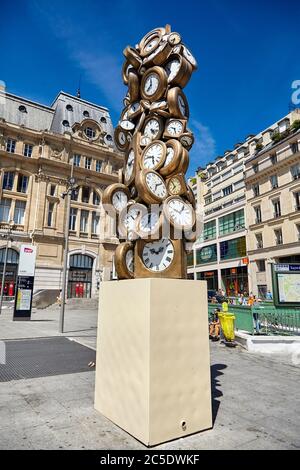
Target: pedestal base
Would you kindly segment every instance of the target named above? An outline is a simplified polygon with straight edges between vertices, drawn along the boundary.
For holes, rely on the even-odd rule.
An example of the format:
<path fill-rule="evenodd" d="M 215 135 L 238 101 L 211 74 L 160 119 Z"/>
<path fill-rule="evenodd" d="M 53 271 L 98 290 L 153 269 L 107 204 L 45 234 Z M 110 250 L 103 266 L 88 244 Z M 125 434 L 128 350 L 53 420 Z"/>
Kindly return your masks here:
<path fill-rule="evenodd" d="M 97 347 L 95 401 L 95 408 L 112 421 L 146 445 L 151 446 L 212 427 L 210 373 L 206 282 L 201 281 L 147 278 L 102 283 L 100 294 Z"/>

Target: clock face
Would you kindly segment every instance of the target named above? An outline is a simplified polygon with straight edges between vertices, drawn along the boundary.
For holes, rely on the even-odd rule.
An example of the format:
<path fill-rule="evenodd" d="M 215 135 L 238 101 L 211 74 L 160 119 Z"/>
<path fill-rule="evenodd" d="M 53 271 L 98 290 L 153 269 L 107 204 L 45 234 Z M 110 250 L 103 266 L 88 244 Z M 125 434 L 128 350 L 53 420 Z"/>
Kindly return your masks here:
<path fill-rule="evenodd" d="M 131 149 L 128 155 L 128 157 L 125 169 L 125 181 L 127 181 L 132 177 L 133 173 L 135 158 L 134 150 L 132 149 Z"/>
<path fill-rule="evenodd" d="M 137 220 L 141 212 L 142 211 L 138 208 L 134 207 L 131 208 L 130 207 L 125 215 L 123 223 L 128 232 L 131 231 L 135 231 L 136 227 Z"/>
<path fill-rule="evenodd" d="M 143 136 L 142 136 L 140 140 L 140 145 L 144 147 L 151 143 L 151 139 L 149 137 Z"/>
<path fill-rule="evenodd" d="M 122 190 L 119 190 L 115 191 L 112 197 L 112 203 L 114 207 L 118 212 L 122 210 L 125 206 L 126 207 L 128 201 L 128 197 Z"/>
<path fill-rule="evenodd" d="M 169 122 L 167 126 L 167 132 L 172 136 L 179 136 L 183 131 L 183 125 L 181 121 L 177 120 L 173 120 Z"/>
<path fill-rule="evenodd" d="M 144 48 L 144 52 L 148 54 L 149 53 L 153 51 L 153 49 L 155 49 L 158 44 L 160 40 L 159 37 L 154 37 L 146 44 Z"/>
<path fill-rule="evenodd" d="M 124 132 L 120 131 L 118 135 L 118 139 L 120 144 L 123 145 L 127 144 L 126 143 L 126 136 Z"/>
<path fill-rule="evenodd" d="M 130 130 L 134 129 L 135 125 L 130 121 L 125 119 L 121 121 L 120 125 L 122 128 L 122 129 L 126 130 Z"/>
<path fill-rule="evenodd" d="M 171 264 L 173 260 L 174 256 L 174 247 L 172 243 L 169 239 L 163 239 L 156 241 L 146 243 L 142 251 L 142 260 L 145 266 L 150 270 L 155 272 L 162 271 L 168 268 Z"/>
<path fill-rule="evenodd" d="M 184 46 L 183 51 L 184 56 L 195 68 L 197 65 L 197 63 L 194 57 L 189 50 L 185 47 Z"/>
<path fill-rule="evenodd" d="M 175 32 L 174 32 L 170 34 L 168 38 L 168 42 L 172 45 L 176 45 L 180 43 L 181 41 L 181 37 L 179 33 Z"/>
<path fill-rule="evenodd" d="M 165 167 L 173 160 L 175 153 L 174 148 L 171 146 L 167 146 L 166 158 L 163 166 Z"/>
<path fill-rule="evenodd" d="M 155 232 L 158 227 L 159 223 L 159 214 L 155 212 L 149 212 L 141 217 L 139 224 L 140 230 L 145 233 L 148 234 Z"/>
<path fill-rule="evenodd" d="M 144 130 L 144 136 L 149 138 L 152 140 L 156 139 L 160 133 L 160 125 L 157 119 L 150 119 L 146 124 Z"/>
<path fill-rule="evenodd" d="M 185 135 L 181 137 L 180 141 L 184 147 L 188 148 L 192 146 L 193 142 L 193 138 L 192 137 L 188 135 Z"/>
<path fill-rule="evenodd" d="M 146 174 L 145 181 L 147 186 L 150 191 L 151 192 L 158 198 L 162 200 L 163 199 L 167 196 L 167 192 L 164 180 L 157 173 L 150 171 Z"/>
<path fill-rule="evenodd" d="M 171 82 L 176 76 L 180 68 L 180 60 L 178 59 L 172 59 L 166 63 L 165 67 L 164 67 L 168 77 L 168 82 Z"/>
<path fill-rule="evenodd" d="M 154 95 L 158 88 L 159 84 L 159 78 L 157 74 L 156 73 L 152 73 L 150 74 L 149 74 L 145 82 L 144 87 L 144 91 L 145 95 L 150 96 Z"/>
<path fill-rule="evenodd" d="M 188 113 L 187 104 L 182 95 L 179 94 L 178 97 L 178 106 L 181 113 L 183 117 L 188 117 Z"/>
<path fill-rule="evenodd" d="M 178 226 L 185 227 L 189 227 L 193 225 L 193 210 L 191 206 L 178 197 L 176 198 L 171 198 L 167 203 L 167 209 L 170 219 Z"/>
<path fill-rule="evenodd" d="M 130 105 L 130 106 L 127 112 L 127 116 L 130 116 L 138 111 L 140 107 L 140 103 L 138 101 L 134 103 Z M 125 116 L 124 119 L 126 119 Z"/>
<path fill-rule="evenodd" d="M 142 158 L 142 164 L 143 168 L 147 169 L 151 169 L 158 168 L 163 161 L 163 160 L 165 156 L 165 147 L 162 142 L 157 142 L 150 145 L 144 150 Z"/>
<path fill-rule="evenodd" d="M 168 187 L 169 193 L 172 195 L 178 195 L 181 191 L 182 187 L 180 179 L 177 177 L 172 177 L 170 181 Z"/>
<path fill-rule="evenodd" d="M 125 259 L 125 263 L 128 270 L 132 273 L 133 273 L 134 269 L 134 253 L 132 249 L 130 249 L 126 252 Z"/>

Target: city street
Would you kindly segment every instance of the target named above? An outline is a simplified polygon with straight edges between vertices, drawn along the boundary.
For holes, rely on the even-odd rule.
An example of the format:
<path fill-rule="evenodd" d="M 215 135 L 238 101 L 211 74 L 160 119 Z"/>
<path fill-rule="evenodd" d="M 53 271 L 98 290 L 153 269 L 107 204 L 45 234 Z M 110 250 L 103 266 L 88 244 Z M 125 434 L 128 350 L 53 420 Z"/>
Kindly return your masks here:
<path fill-rule="evenodd" d="M 95 370 L 87 366 L 95 357 L 97 305 L 92 301 L 69 303 L 66 310 L 66 334 L 58 335 L 58 307 L 53 307 L 33 313 L 31 322 L 11 322 L 11 308 L 5 308 L 0 318 L 0 338 L 5 341 L 7 353 L 7 365 L 0 365 L 0 449 L 146 449 L 143 445 L 95 411 L 93 407 Z M 214 429 L 161 445 L 153 449 L 296 449 L 300 447 L 300 424 L 299 420 L 300 404 L 298 385 L 300 377 L 300 368 L 289 363 L 286 358 L 264 357 L 248 353 L 240 347 L 230 349 L 219 343 L 211 343 L 211 367 Z"/>

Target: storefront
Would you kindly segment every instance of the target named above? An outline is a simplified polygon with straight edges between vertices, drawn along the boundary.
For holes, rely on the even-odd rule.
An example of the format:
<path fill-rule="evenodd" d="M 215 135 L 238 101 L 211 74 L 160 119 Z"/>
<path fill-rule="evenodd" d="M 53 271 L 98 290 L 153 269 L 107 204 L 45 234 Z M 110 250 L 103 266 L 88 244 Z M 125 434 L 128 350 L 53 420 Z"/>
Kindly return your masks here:
<path fill-rule="evenodd" d="M 207 289 L 210 290 L 218 290 L 218 274 L 217 270 L 211 270 L 213 271 L 198 272 L 197 275 L 197 279 L 199 280 L 203 280 L 207 281 Z"/>
<path fill-rule="evenodd" d="M 14 298 L 15 293 L 15 288 L 17 276 L 19 259 L 19 255 L 17 251 L 10 248 L 9 247 L 7 255 L 7 262 L 6 266 L 4 288 L 3 293 L 4 297 Z M 5 248 L 0 248 L 0 290 L 1 288 L 2 279 L 5 257 Z"/>
<path fill-rule="evenodd" d="M 241 266 L 237 267 L 223 269 L 221 270 L 222 284 L 223 288 L 225 291 L 226 295 L 231 296 L 237 295 L 239 293 L 248 293 L 248 277 L 247 266 Z"/>
<path fill-rule="evenodd" d="M 79 254 L 75 254 L 70 256 L 69 270 L 68 283 L 68 298 L 90 298 L 92 290 L 92 282 L 93 262 L 93 258 L 87 255 Z"/>

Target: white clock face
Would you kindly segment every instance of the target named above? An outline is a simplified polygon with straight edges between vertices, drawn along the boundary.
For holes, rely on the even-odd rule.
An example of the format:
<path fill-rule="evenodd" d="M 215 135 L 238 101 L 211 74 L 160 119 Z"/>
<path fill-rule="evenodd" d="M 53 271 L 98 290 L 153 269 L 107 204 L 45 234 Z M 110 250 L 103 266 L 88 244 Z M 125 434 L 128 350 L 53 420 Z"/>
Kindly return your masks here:
<path fill-rule="evenodd" d="M 138 102 L 136 102 L 132 104 L 129 108 L 128 113 L 127 111 L 128 115 L 135 113 L 139 108 L 140 104 L 139 102 Z M 124 119 L 126 119 L 125 117 Z"/>
<path fill-rule="evenodd" d="M 167 196 L 167 192 L 165 184 L 163 179 L 157 174 L 153 172 L 150 172 L 146 174 L 146 179 L 145 177 L 146 184 L 150 191 L 156 196 L 161 199 L 165 198 Z"/>
<path fill-rule="evenodd" d="M 173 136 L 177 136 L 181 134 L 183 131 L 183 125 L 180 121 L 174 120 L 168 123 L 167 129 L 168 133 Z"/>
<path fill-rule="evenodd" d="M 131 177 L 133 173 L 135 157 L 134 151 L 132 148 L 129 153 L 125 169 L 125 180 L 128 181 Z"/>
<path fill-rule="evenodd" d="M 193 141 L 191 137 L 186 135 L 181 138 L 181 142 L 183 146 L 188 147 L 192 145 L 193 143 Z"/>
<path fill-rule="evenodd" d="M 115 191 L 112 197 L 112 203 L 114 207 L 117 211 L 121 211 L 127 205 L 128 199 L 127 195 L 122 191 L 118 190 L 120 191 Z"/>
<path fill-rule="evenodd" d="M 122 120 L 120 124 L 121 127 L 125 130 L 130 130 L 134 129 L 135 125 L 131 121 L 127 120 Z"/>
<path fill-rule="evenodd" d="M 142 231 L 149 234 L 153 232 L 158 228 L 159 220 L 159 215 L 155 212 L 149 212 L 142 217 L 139 224 L 141 231 Z"/>
<path fill-rule="evenodd" d="M 174 258 L 174 248 L 172 242 L 168 239 L 164 239 L 156 241 L 150 242 L 145 245 L 142 252 L 142 259 L 145 266 L 150 270 L 155 272 L 159 272 L 163 271 L 168 268 L 171 264 Z"/>
<path fill-rule="evenodd" d="M 145 94 L 149 96 L 152 96 L 157 91 L 159 84 L 159 79 L 157 74 L 155 73 L 150 73 L 145 82 L 144 89 Z"/>
<path fill-rule="evenodd" d="M 159 38 L 157 37 L 155 38 L 154 38 L 148 42 L 144 49 L 145 51 L 150 53 L 150 51 L 152 51 L 157 45 L 159 41 Z"/>
<path fill-rule="evenodd" d="M 167 147 L 166 158 L 163 166 L 165 167 L 166 166 L 173 160 L 175 153 L 175 152 L 173 148 L 174 147 L 168 146 Z"/>
<path fill-rule="evenodd" d="M 187 117 L 187 108 L 186 103 L 183 97 L 179 94 L 178 97 L 178 104 L 181 114 L 185 117 Z"/>
<path fill-rule="evenodd" d="M 132 272 L 134 271 L 134 253 L 132 249 L 129 249 L 126 253 L 125 260 L 126 266 L 129 271 Z"/>
<path fill-rule="evenodd" d="M 178 59 L 173 59 L 166 63 L 165 67 L 164 67 L 168 77 L 168 82 L 171 82 L 176 76 L 180 68 L 180 60 Z"/>
<path fill-rule="evenodd" d="M 176 224 L 185 227 L 191 226 L 193 222 L 193 215 L 192 208 L 183 201 L 179 199 L 173 199 L 168 202 L 168 211 L 171 218 Z"/>
<path fill-rule="evenodd" d="M 132 207 L 131 209 L 130 207 L 124 218 L 124 226 L 126 227 L 127 231 L 133 231 L 136 229 L 136 225 L 137 219 L 138 218 L 140 214 L 140 210 L 137 208 Z"/>
<path fill-rule="evenodd" d="M 153 140 L 158 136 L 160 131 L 160 127 L 159 122 L 155 119 L 150 119 L 146 124 L 144 130 L 144 136 L 149 138 Z"/>
<path fill-rule="evenodd" d="M 185 57 L 191 64 L 195 66 L 197 65 L 196 61 L 194 57 L 189 50 L 185 47 L 183 49 L 183 53 Z"/>
<path fill-rule="evenodd" d="M 143 164 L 144 168 L 149 169 L 151 169 L 157 166 L 161 161 L 163 157 L 164 150 L 161 144 L 156 143 L 158 144 L 152 144 L 145 152 L 143 156 Z"/>
<path fill-rule="evenodd" d="M 119 142 L 121 145 L 125 145 L 126 141 L 126 137 L 124 132 L 119 132 L 118 137 Z"/>

